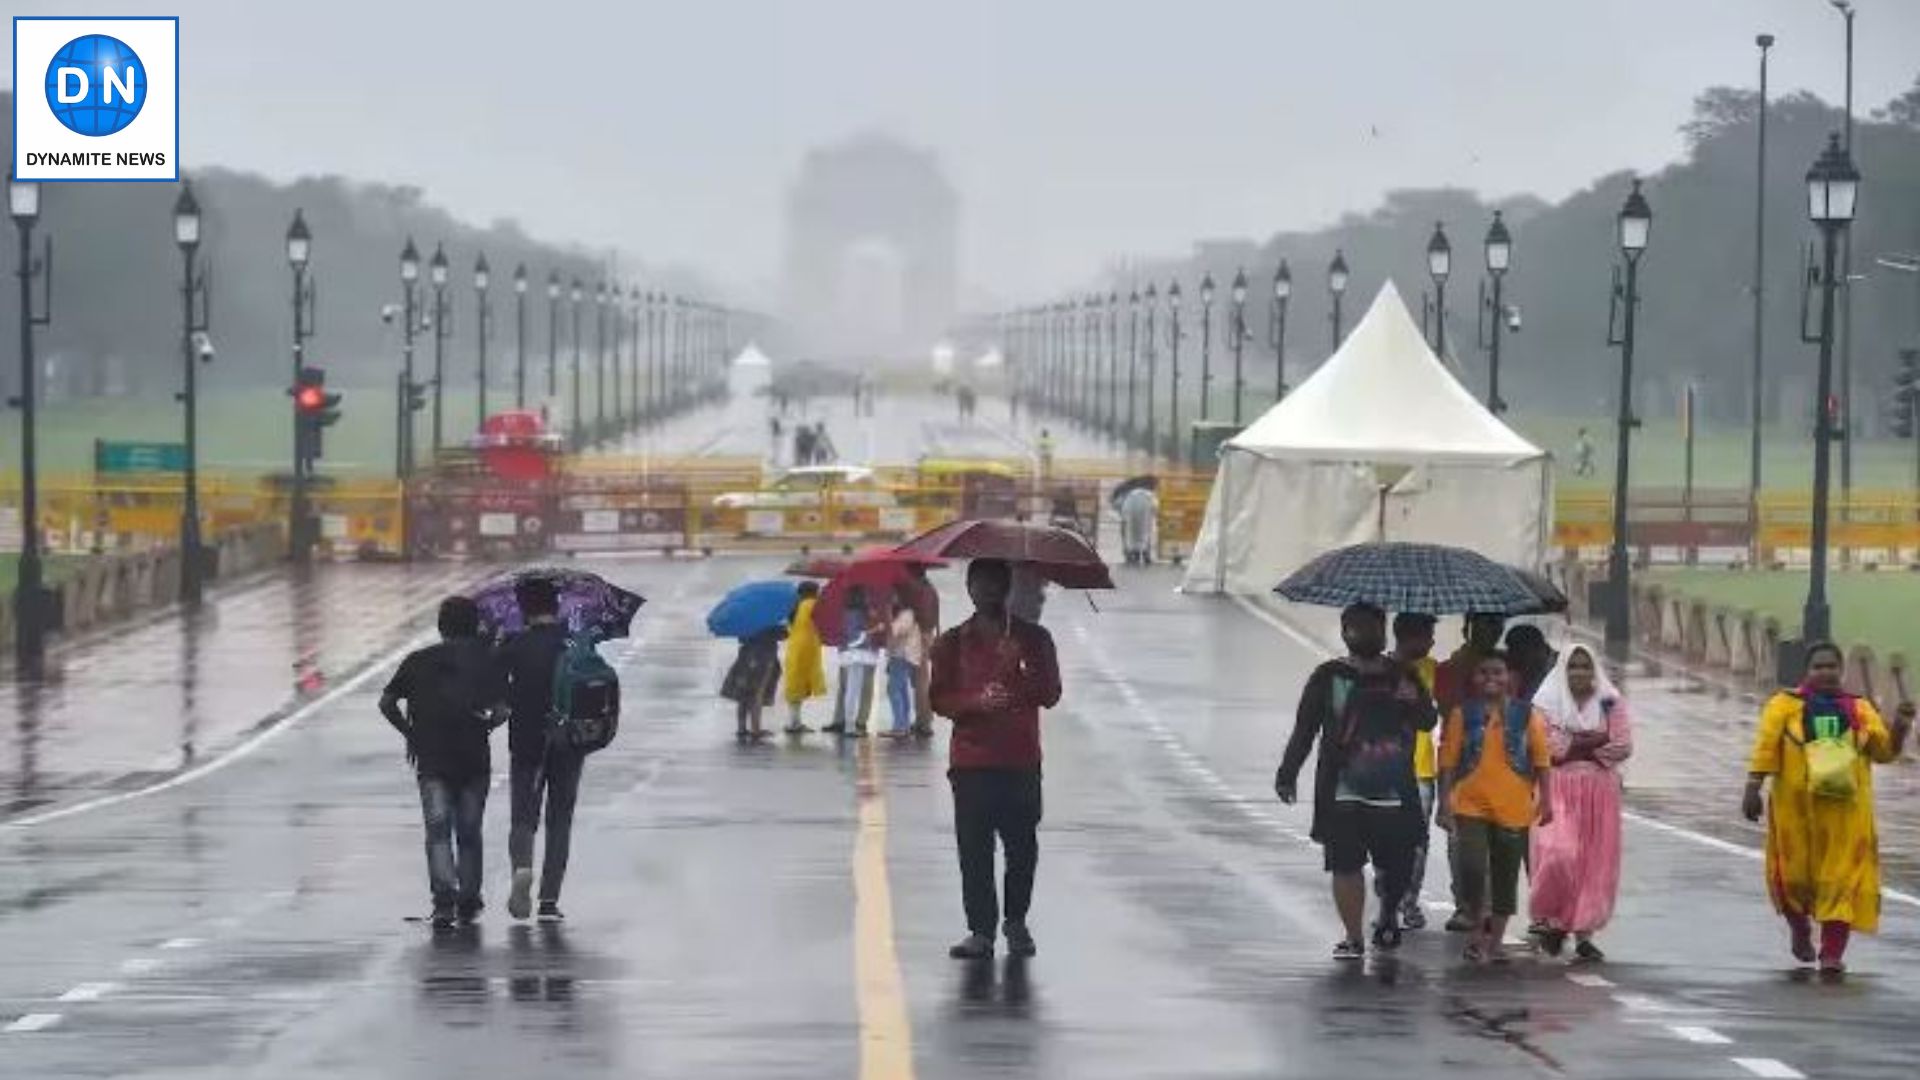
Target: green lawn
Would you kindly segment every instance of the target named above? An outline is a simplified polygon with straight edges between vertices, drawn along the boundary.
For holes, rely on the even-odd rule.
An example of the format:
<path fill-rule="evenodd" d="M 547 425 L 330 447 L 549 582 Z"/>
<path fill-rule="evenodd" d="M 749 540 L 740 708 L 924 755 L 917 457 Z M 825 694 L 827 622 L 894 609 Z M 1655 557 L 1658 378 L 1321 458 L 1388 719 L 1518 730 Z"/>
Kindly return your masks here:
<path fill-rule="evenodd" d="M 1868 644 L 1883 656 L 1894 650 L 1904 651 L 1909 658 L 1920 660 L 1920 622 L 1914 615 L 1920 608 L 1920 574 L 1899 570 L 1837 572 L 1829 576 L 1829 594 L 1835 637 L 1844 644 Z M 1655 580 L 1710 602 L 1761 612 L 1778 618 L 1789 637 L 1798 630 L 1809 577 L 1805 571 L 1742 571 L 1711 569 L 1657 569 L 1646 573 L 1642 580 Z"/>
<path fill-rule="evenodd" d="M 76 571 L 83 561 L 83 557 L 63 556 L 48 556 L 44 564 L 47 585 L 56 584 L 68 575 Z M 0 553 L 0 600 L 11 596 L 17 581 L 18 555 L 13 553 Z"/>

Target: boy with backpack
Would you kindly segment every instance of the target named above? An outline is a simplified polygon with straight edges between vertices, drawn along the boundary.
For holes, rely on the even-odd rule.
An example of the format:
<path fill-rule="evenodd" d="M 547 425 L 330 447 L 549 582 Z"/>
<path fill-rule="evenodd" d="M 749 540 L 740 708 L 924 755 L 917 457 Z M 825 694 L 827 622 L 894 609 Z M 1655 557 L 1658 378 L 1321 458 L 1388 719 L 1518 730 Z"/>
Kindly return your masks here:
<path fill-rule="evenodd" d="M 378 704 L 382 715 L 406 738 L 408 761 L 415 766 L 426 835 L 426 854 L 432 899 L 431 923 L 436 930 L 472 923 L 482 909 L 482 821 L 491 778 L 489 734 L 496 725 L 502 688 L 488 648 L 479 635 L 480 614 L 472 599 L 456 596 L 442 602 L 437 618 L 442 641 L 409 654 L 385 688 Z"/>
<path fill-rule="evenodd" d="M 559 617 L 558 593 L 552 580 L 531 577 L 518 580 L 514 590 L 526 628 L 501 646 L 499 656 L 510 711 L 509 732 L 512 819 L 508 845 L 513 874 L 508 909 L 512 918 L 524 920 L 533 912 L 535 836 L 544 818 L 547 834 L 538 891 L 538 919 L 544 923 L 563 920 L 558 902 L 569 859 L 572 826 L 585 757 L 610 742 L 616 732 L 619 700 L 618 683 L 610 667 L 597 655 L 591 636 L 571 635 Z"/>
<path fill-rule="evenodd" d="M 1298 776 L 1318 740 L 1311 838 L 1323 846 L 1325 868 L 1332 876 L 1332 893 L 1345 934 L 1332 953 L 1337 960 L 1362 960 L 1366 952 L 1362 934 L 1366 900 L 1365 867 L 1371 862 L 1379 885 L 1380 913 L 1374 925 L 1373 943 L 1384 950 L 1398 947 L 1401 936 L 1399 914 L 1423 826 L 1413 760 L 1418 733 L 1434 728 L 1435 708 L 1414 673 L 1386 653 L 1386 613 L 1373 605 L 1355 604 L 1341 613 L 1342 634 L 1350 655 L 1321 664 L 1310 677 L 1298 704 L 1296 723 L 1275 779 L 1275 793 L 1284 804 L 1296 802 Z"/>

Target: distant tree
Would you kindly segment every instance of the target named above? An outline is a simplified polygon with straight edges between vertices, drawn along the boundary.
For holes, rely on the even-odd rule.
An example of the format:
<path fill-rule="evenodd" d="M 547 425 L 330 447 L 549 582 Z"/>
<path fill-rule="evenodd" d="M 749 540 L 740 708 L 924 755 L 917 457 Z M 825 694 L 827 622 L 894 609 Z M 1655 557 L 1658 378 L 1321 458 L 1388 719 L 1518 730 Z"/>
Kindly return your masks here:
<path fill-rule="evenodd" d="M 1903 93 L 1889 101 L 1884 107 L 1874 110 L 1873 117 L 1879 121 L 1907 128 L 1920 128 L 1920 76 L 1916 76 L 1914 84 Z"/>

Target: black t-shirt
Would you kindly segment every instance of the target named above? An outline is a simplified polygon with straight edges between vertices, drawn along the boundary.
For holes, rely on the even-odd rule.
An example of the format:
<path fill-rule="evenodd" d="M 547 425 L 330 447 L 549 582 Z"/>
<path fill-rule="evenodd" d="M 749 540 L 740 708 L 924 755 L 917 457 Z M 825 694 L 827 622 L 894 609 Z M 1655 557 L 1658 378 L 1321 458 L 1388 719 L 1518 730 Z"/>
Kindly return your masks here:
<path fill-rule="evenodd" d="M 513 758 L 524 761 L 543 757 L 547 744 L 547 726 L 552 703 L 555 667 L 566 646 L 566 628 L 558 623 L 540 623 L 523 630 L 501 646 L 498 655 L 499 665 L 506 682 L 506 699 L 510 709 L 509 748 Z"/>
<path fill-rule="evenodd" d="M 463 780 L 490 773 L 489 720 L 485 712 L 500 701 L 502 686 L 490 651 L 480 639 L 457 639 L 432 645 L 409 654 L 385 688 L 386 695 L 405 701 L 410 736 L 420 774 Z"/>

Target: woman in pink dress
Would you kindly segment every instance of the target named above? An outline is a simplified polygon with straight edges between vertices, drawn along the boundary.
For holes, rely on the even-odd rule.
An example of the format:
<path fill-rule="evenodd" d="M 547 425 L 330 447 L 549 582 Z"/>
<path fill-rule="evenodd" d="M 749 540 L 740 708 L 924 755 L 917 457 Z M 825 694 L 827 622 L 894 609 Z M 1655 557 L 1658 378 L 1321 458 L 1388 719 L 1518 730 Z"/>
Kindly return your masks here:
<path fill-rule="evenodd" d="M 1568 648 L 1534 697 L 1534 705 L 1547 719 L 1554 774 L 1552 823 L 1531 830 L 1531 912 L 1540 946 L 1548 955 L 1559 956 L 1570 933 L 1576 940 L 1575 957 L 1582 962 L 1597 962 L 1605 957 L 1591 937 L 1609 921 L 1615 904 L 1621 867 L 1622 791 L 1619 769 L 1632 752 L 1631 729 L 1625 701 L 1584 645 Z"/>

